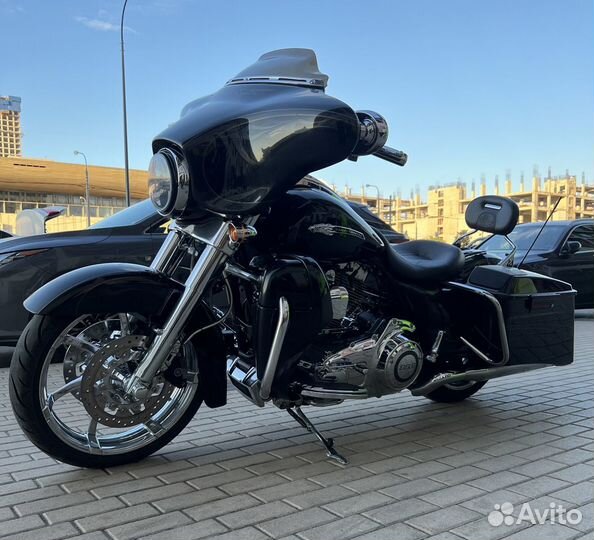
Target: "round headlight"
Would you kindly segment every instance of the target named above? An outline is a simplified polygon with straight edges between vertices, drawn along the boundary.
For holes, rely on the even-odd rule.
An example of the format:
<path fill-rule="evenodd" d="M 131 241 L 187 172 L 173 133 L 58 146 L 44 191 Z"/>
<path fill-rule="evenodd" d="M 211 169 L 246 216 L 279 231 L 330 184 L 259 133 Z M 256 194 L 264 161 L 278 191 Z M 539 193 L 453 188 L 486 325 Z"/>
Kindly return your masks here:
<path fill-rule="evenodd" d="M 169 156 L 164 151 L 160 151 L 154 154 L 150 161 L 148 173 L 148 187 L 149 197 L 159 213 L 164 215 L 168 215 L 172 209 L 175 198 L 175 182 L 173 165 Z"/>
<path fill-rule="evenodd" d="M 181 159 L 170 149 L 165 148 L 158 151 L 151 159 L 148 172 L 148 187 L 149 197 L 159 213 L 165 216 L 181 214 L 184 210 L 187 202 L 188 194 L 188 177 L 185 165 Z"/>

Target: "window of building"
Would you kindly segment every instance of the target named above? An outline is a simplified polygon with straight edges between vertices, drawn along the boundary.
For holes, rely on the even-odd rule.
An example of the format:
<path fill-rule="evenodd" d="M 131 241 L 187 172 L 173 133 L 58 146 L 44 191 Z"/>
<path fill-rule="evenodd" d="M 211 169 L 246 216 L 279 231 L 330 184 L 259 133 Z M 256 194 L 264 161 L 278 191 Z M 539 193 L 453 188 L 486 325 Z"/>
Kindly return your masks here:
<path fill-rule="evenodd" d="M 15 213 L 21 210 L 20 205 L 19 203 L 11 202 L 7 201 L 6 203 L 5 201 L 5 212 L 8 213 Z"/>

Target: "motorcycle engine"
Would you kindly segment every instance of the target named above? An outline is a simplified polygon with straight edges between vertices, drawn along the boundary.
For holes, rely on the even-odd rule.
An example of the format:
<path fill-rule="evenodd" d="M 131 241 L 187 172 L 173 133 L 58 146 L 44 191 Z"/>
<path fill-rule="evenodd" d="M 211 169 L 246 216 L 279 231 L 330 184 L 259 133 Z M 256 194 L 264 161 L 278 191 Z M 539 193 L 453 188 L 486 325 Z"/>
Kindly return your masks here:
<path fill-rule="evenodd" d="M 321 360 L 314 367 L 316 386 L 346 393 L 352 392 L 360 394 L 363 390 L 370 398 L 398 392 L 410 386 L 417 378 L 422 368 L 423 356 L 420 345 L 405 335 L 414 332 L 414 327 L 410 322 L 382 316 L 387 300 L 381 293 L 381 281 L 375 284 L 376 274 L 357 263 L 349 264 L 326 273 L 331 289 L 332 306 L 334 317 L 334 327 L 327 329 L 327 333 L 335 337 L 334 347 L 328 347 L 332 350 L 323 354 Z M 342 342 L 342 346 L 335 346 Z"/>
<path fill-rule="evenodd" d="M 404 332 L 413 330 L 409 322 L 396 319 L 390 319 L 381 325 L 381 334 L 376 334 L 352 343 L 347 347 L 326 356 L 316 368 L 317 383 L 326 388 L 341 389 L 348 392 L 349 389 L 365 390 L 368 396 L 376 397 L 401 391 L 411 385 L 420 373 L 422 367 L 423 355 L 419 344 L 405 337 Z"/>

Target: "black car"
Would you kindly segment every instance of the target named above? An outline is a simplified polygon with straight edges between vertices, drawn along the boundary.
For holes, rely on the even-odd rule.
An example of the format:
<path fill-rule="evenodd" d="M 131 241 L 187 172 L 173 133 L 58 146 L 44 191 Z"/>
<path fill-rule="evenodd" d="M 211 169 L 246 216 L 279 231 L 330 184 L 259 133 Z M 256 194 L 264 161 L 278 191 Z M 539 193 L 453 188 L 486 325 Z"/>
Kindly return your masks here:
<path fill-rule="evenodd" d="M 542 223 L 528 223 L 519 225 L 508 235 L 514 243 L 518 247 L 514 257 L 514 265 L 524 269 L 547 275 L 572 284 L 577 293 L 575 304 L 577 309 L 594 307 L 594 219 L 582 219 L 570 221 L 550 221 L 542 230 Z M 491 236 L 478 242 L 473 243 L 470 247 L 500 258 L 510 253 L 511 246 L 503 236 Z M 531 246 L 541 229 L 541 233 L 532 247 Z"/>
<path fill-rule="evenodd" d="M 165 218 L 157 213 L 150 201 L 146 200 L 121 211 L 84 230 L 39 235 L 35 236 L 9 238 L 0 242 L 0 345 L 13 345 L 30 318 L 23 306 L 23 301 L 38 288 L 54 278 L 71 270 L 96 263 L 119 261 L 149 265 L 165 237 Z"/>

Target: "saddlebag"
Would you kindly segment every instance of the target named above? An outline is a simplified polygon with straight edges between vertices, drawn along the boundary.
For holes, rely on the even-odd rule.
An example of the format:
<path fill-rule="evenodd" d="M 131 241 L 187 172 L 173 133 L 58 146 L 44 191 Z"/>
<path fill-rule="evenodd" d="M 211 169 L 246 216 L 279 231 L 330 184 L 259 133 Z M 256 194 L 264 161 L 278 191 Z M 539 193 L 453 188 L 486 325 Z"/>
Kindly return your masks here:
<path fill-rule="evenodd" d="M 508 365 L 537 364 L 567 365 L 573 362 L 574 334 L 574 304 L 576 291 L 568 283 L 543 275 L 515 268 L 488 265 L 475 267 L 469 276 L 467 284 L 491 293 L 499 302 L 502 308 L 510 354 Z"/>

